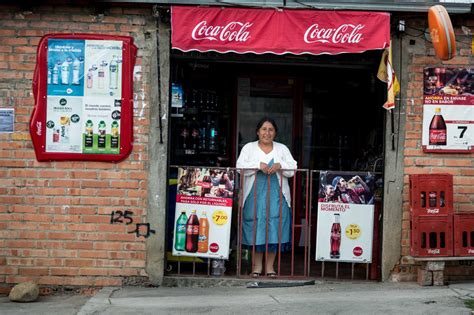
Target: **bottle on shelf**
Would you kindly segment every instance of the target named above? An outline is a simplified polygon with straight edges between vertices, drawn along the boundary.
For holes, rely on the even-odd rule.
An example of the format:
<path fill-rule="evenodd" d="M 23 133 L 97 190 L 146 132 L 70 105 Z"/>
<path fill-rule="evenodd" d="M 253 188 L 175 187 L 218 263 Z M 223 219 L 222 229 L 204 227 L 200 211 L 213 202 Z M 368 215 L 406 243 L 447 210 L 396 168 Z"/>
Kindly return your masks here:
<path fill-rule="evenodd" d="M 193 117 L 192 120 L 190 128 L 191 141 L 189 142 L 191 143 L 190 148 L 193 150 L 197 150 L 199 147 L 199 135 L 200 137 L 199 131 L 199 127 L 196 120 L 196 117 Z"/>
<path fill-rule="evenodd" d="M 179 135 L 179 140 L 180 138 L 179 144 L 179 148 L 181 149 L 185 149 L 185 150 L 189 148 L 189 130 L 188 125 L 186 119 L 183 118 L 180 128 Z"/>
<path fill-rule="evenodd" d="M 209 135 L 208 139 L 208 147 L 209 151 L 217 151 L 217 129 L 214 121 L 210 121 L 209 123 L 208 121 L 208 131 Z"/>

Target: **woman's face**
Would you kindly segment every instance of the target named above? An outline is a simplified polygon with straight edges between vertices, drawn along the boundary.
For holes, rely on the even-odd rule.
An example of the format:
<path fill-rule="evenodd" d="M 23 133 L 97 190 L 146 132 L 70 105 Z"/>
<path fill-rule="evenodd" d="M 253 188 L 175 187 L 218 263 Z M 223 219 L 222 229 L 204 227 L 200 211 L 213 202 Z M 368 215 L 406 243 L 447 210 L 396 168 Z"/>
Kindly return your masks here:
<path fill-rule="evenodd" d="M 257 133 L 260 143 L 267 144 L 271 144 L 276 136 L 276 132 L 274 127 L 271 122 L 266 121 L 268 122 L 264 122 L 260 129 L 259 129 Z"/>

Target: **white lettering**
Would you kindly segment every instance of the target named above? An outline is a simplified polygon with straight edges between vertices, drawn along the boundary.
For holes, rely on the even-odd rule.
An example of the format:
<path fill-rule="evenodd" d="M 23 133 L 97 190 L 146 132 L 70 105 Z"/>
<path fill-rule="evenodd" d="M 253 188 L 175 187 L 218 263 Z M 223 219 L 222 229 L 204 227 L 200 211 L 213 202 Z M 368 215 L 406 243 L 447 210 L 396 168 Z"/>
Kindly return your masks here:
<path fill-rule="evenodd" d="M 428 253 L 431 254 L 440 254 L 440 249 L 428 249 Z"/>
<path fill-rule="evenodd" d="M 439 213 L 439 209 L 437 208 L 433 209 L 427 209 L 427 213 L 431 214 L 435 214 Z"/>
<path fill-rule="evenodd" d="M 39 136 L 43 135 L 42 134 L 42 123 L 39 121 L 37 121 L 36 124 L 36 129 L 37 127 L 36 134 Z"/>
<path fill-rule="evenodd" d="M 244 23 L 240 22 L 231 22 L 226 25 L 221 26 L 217 26 L 207 25 L 207 21 L 202 21 L 197 24 L 194 28 L 191 35 L 194 40 L 215 40 L 231 42 L 245 42 L 252 37 L 250 35 L 249 28 L 254 24 L 247 22 Z"/>
<path fill-rule="evenodd" d="M 361 31 L 365 26 L 361 24 L 356 25 L 348 24 L 343 24 L 336 28 L 319 28 L 319 24 L 312 24 L 305 32 L 304 37 L 304 41 L 308 44 L 317 42 L 326 43 L 332 43 L 336 44 L 340 43 L 345 44 L 356 44 L 363 40 Z"/>

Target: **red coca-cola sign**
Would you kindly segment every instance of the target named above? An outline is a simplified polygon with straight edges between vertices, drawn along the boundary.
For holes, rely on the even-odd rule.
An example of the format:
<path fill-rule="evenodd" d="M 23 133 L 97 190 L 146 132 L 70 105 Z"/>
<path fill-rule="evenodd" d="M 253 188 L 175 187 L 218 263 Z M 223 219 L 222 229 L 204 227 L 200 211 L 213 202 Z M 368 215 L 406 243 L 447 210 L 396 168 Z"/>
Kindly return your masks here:
<path fill-rule="evenodd" d="M 233 21 L 225 25 L 208 25 L 206 21 L 202 21 L 195 26 L 192 32 L 192 38 L 195 40 L 216 40 L 232 42 L 232 41 L 239 42 L 243 42 L 247 41 L 250 37 L 250 31 L 249 29 L 252 25 L 252 23 L 248 23 L 238 22 Z"/>
<path fill-rule="evenodd" d="M 209 249 L 212 253 L 216 253 L 219 249 L 219 245 L 216 243 L 212 243 L 209 245 Z"/>
<path fill-rule="evenodd" d="M 390 36 L 390 22 L 388 13 L 353 11 L 282 10 L 267 9 L 215 8 L 172 6 L 172 48 L 184 51 L 208 51 L 245 53 L 304 54 L 325 54 L 356 53 L 376 49 L 383 49 L 389 46 Z"/>
<path fill-rule="evenodd" d="M 363 249 L 361 247 L 357 246 L 353 249 L 353 254 L 358 257 L 362 255 L 363 253 Z"/>

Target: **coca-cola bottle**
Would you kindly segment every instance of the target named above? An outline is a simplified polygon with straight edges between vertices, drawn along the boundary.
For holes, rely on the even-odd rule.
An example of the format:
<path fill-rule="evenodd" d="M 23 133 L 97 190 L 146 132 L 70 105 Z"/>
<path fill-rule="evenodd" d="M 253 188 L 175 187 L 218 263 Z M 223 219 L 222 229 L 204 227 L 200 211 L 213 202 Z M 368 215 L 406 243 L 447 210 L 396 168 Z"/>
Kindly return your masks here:
<path fill-rule="evenodd" d="M 437 192 L 435 191 L 430 191 L 429 194 L 429 207 L 433 207 L 432 208 L 437 206 Z"/>
<path fill-rule="evenodd" d="M 435 107 L 435 114 L 432 119 L 429 128 L 429 145 L 446 145 L 447 143 L 447 130 L 445 121 L 441 114 L 441 108 L 437 107 L 436 109 Z"/>
<path fill-rule="evenodd" d="M 186 223 L 186 244 L 185 248 L 187 252 L 193 253 L 197 252 L 198 248 L 199 228 L 199 220 L 196 214 L 196 210 L 192 210 L 192 212 Z"/>
<path fill-rule="evenodd" d="M 338 213 L 334 214 L 334 221 L 331 228 L 330 247 L 330 258 L 337 259 L 341 258 L 340 257 L 341 234 L 340 217 L 340 216 Z"/>
<path fill-rule="evenodd" d="M 196 121 L 196 119 L 197 118 L 193 117 L 190 129 L 191 137 L 191 149 L 196 150 L 198 149 L 199 145 L 199 127 Z"/>
<path fill-rule="evenodd" d="M 189 129 L 186 121 L 183 119 L 182 125 L 181 127 L 179 136 L 180 140 L 180 148 L 183 149 L 188 149 L 189 145 Z"/>

